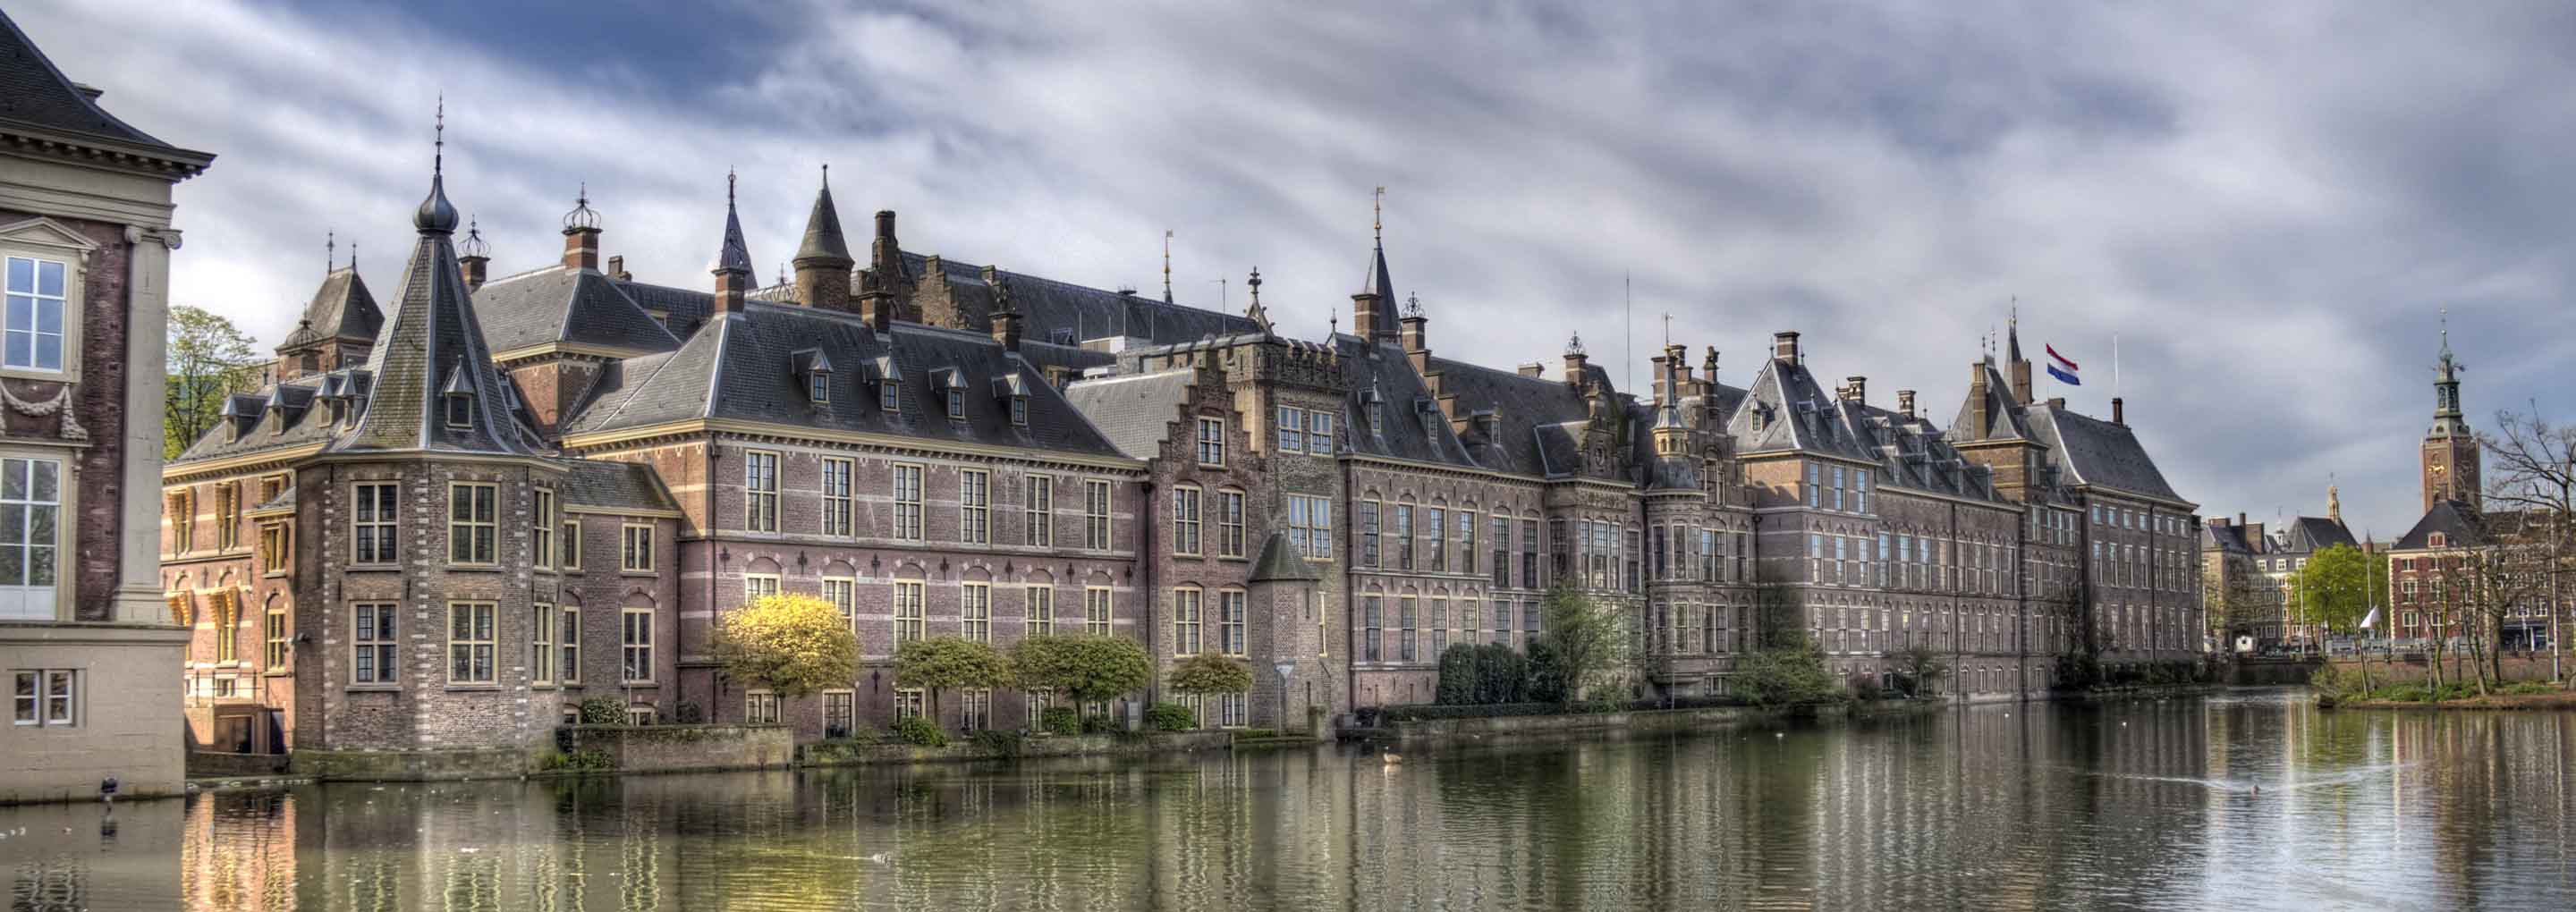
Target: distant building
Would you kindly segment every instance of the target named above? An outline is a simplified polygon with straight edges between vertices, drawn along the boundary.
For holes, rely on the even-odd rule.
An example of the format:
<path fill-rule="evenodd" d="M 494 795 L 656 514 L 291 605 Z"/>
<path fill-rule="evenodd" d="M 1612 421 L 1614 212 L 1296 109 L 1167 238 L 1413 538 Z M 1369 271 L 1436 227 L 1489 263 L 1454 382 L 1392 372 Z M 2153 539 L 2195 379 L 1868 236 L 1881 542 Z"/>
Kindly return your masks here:
<path fill-rule="evenodd" d="M 2494 630 L 2495 646 L 2508 652 L 2547 647 L 2551 606 L 2546 583 L 2529 581 L 2547 574 L 2532 550 L 2542 549 L 2551 519 L 2546 511 L 2485 509 L 2480 489 L 2482 450 L 2464 418 L 2458 368 L 2444 328 L 2436 370 L 2436 410 L 2422 447 L 2422 486 L 2425 493 L 2426 512 L 2390 549 L 2391 634 L 2405 641 L 2466 636 L 2474 612 L 2487 607 L 2505 612 Z M 2490 604 L 2469 592 L 2476 587 L 2516 593 Z M 2500 583 L 2489 576 L 2499 573 L 2519 574 L 2524 583 Z"/>
<path fill-rule="evenodd" d="M 173 224 L 172 186 L 203 171 L 213 156 L 174 147 L 119 120 L 99 107 L 100 90 L 69 80 L 4 13 L 0 16 L 0 216 L 0 260 L 5 260 L 6 308 L 0 310 L 0 552 L 0 664 L 13 700 L 13 724 L 0 734 L 0 802 L 95 797 L 111 777 L 125 794 L 172 794 L 181 788 L 181 753 L 169 735 L 180 700 L 175 672 L 188 637 L 165 610 L 149 530 L 155 526 L 160 459 L 169 253 L 181 243 Z"/>
<path fill-rule="evenodd" d="M 2213 587 L 2224 604 L 2211 607 L 2213 622 L 2223 626 L 2212 631 L 2225 644 L 2249 643 L 2257 649 L 2288 645 L 2317 646 L 2325 634 L 2304 604 L 2294 577 L 2319 552 L 2335 546 L 2361 547 L 2340 516 L 2339 492 L 2329 486 L 2327 516 L 2296 516 L 2280 528 L 2267 530 L 2265 523 L 2249 523 L 2241 513 L 2233 523 L 2220 516 L 2208 519 L 2201 546 L 2205 572 L 2224 582 Z"/>

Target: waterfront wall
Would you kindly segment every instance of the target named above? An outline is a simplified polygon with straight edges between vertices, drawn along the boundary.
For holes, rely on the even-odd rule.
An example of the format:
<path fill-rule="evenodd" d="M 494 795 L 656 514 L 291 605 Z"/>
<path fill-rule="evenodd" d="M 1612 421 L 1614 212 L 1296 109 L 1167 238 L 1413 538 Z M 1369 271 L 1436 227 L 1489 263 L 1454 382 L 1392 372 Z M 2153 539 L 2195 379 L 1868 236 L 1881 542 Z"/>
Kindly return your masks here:
<path fill-rule="evenodd" d="M 787 767 L 795 760 L 794 730 L 783 725 L 664 725 L 660 726 L 567 726 L 557 729 L 557 748 L 567 756 L 594 750 L 605 755 L 617 772 L 673 772 Z"/>
<path fill-rule="evenodd" d="M 1006 755 L 970 738 L 955 739 L 946 747 L 924 747 L 896 741 L 881 742 L 838 740 L 809 743 L 796 747 L 796 764 L 802 766 L 828 766 L 949 762 L 997 759 L 1008 755 L 1020 758 L 1051 758 L 1093 756 L 1123 756 L 1227 749 L 1233 745 L 1234 733 L 1225 731 L 1194 731 L 1170 733 L 1135 733 L 1035 736 L 1018 738 L 1015 753 Z"/>
<path fill-rule="evenodd" d="M 2399 654 L 2394 664 L 2383 658 L 2338 658 L 2331 663 L 2339 670 L 2368 672 L 2375 682 L 2414 683 L 2429 681 L 2432 673 L 2429 656 L 2423 653 Z M 2544 681 L 2552 679 L 2550 657 L 2545 653 L 2531 654 L 2508 654 L 2501 659 L 2502 679 L 2508 681 Z M 2442 665 L 2445 680 L 2458 680 L 2476 674 L 2471 658 L 2464 654 L 2445 653 Z M 2576 669 L 2576 656 L 2562 657 L 2562 662 L 2568 669 Z"/>
<path fill-rule="evenodd" d="M 526 750 L 505 748 L 408 751 L 331 751 L 308 749 L 295 751 L 287 769 L 290 776 L 325 781 L 429 781 L 520 777 L 528 771 L 531 758 Z"/>
<path fill-rule="evenodd" d="M 2273 686 L 2306 684 L 2322 663 L 2313 659 L 2244 659 L 2223 665 L 2226 684 L 2233 686 Z"/>
<path fill-rule="evenodd" d="M 1596 737 L 1608 733 L 1627 735 L 1719 729 L 1748 724 L 1770 724 L 1793 718 L 1840 717 L 1872 717 L 1942 712 L 1948 703 L 1926 700 L 1770 708 L 1730 707 L 1439 719 L 1390 722 L 1376 729 L 1359 729 L 1354 734 L 1380 736 L 1402 749 L 1488 740 L 1532 741 Z"/>

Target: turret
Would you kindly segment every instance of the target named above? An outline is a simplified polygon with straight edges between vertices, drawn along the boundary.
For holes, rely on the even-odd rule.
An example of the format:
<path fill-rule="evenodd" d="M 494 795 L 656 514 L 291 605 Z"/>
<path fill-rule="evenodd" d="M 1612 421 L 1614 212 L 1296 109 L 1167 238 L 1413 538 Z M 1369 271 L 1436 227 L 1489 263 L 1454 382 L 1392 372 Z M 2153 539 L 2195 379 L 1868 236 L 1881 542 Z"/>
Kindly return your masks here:
<path fill-rule="evenodd" d="M 575 207 L 566 213 L 562 220 L 565 243 L 562 263 L 565 268 L 579 270 L 597 270 L 600 266 L 600 214 L 587 205 L 586 182 L 581 187 Z"/>
<path fill-rule="evenodd" d="M 828 184 L 828 169 L 826 165 L 823 181 L 809 215 L 802 242 L 794 259 L 796 298 L 808 306 L 834 310 L 849 310 L 851 306 L 850 274 L 854 261 L 848 251 Z"/>
<path fill-rule="evenodd" d="M 718 314 L 739 313 L 745 310 L 747 294 L 757 282 L 739 220 L 736 199 L 735 176 L 729 172 L 726 218 L 718 252 L 709 268 L 714 280 L 715 301 L 713 310 Z"/>

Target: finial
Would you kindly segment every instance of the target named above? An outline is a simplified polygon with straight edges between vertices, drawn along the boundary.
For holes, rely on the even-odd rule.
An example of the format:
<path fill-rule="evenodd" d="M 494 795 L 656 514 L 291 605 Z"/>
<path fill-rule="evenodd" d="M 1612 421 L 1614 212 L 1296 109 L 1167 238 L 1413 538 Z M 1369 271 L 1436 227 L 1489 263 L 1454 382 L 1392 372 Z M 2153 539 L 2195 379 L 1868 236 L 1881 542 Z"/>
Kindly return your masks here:
<path fill-rule="evenodd" d="M 488 257 L 488 245 L 479 235 L 479 218 L 469 217 L 469 231 L 461 246 L 462 255 L 469 257 Z"/>
<path fill-rule="evenodd" d="M 1374 192 L 1373 201 L 1373 239 L 1382 246 L 1382 205 L 1385 188 L 1377 185 Z"/>
<path fill-rule="evenodd" d="M 326 275 L 336 268 L 336 231 L 326 231 Z"/>
<path fill-rule="evenodd" d="M 737 176 L 735 170 L 729 167 L 728 172 L 728 201 L 729 209 L 733 206 L 736 200 L 736 190 Z"/>
<path fill-rule="evenodd" d="M 354 271 L 358 261 L 359 242 L 353 240 L 351 246 L 351 252 L 350 269 Z"/>
<path fill-rule="evenodd" d="M 2447 319 L 2448 305 L 2443 305 L 2440 309 L 2440 332 L 2442 353 L 2447 358 L 2450 353 L 2448 342 Z"/>
<path fill-rule="evenodd" d="M 1664 330 L 1664 344 L 1669 347 L 1672 341 L 1671 328 L 1672 316 L 1668 311 L 1662 315 Z"/>
<path fill-rule="evenodd" d="M 1167 229 L 1165 233 L 1163 248 L 1163 279 L 1164 291 L 1163 298 L 1166 303 L 1173 303 L 1173 297 L 1171 279 L 1171 241 L 1173 237 L 1173 230 Z"/>
<path fill-rule="evenodd" d="M 443 173 L 443 92 L 438 95 L 434 131 L 434 177 Z"/>
<path fill-rule="evenodd" d="M 828 162 L 821 163 L 821 182 L 824 188 L 828 189 L 828 178 L 829 166 Z"/>
<path fill-rule="evenodd" d="M 1330 313 L 1328 321 L 1328 339 L 1338 334 L 1338 308 Z"/>
<path fill-rule="evenodd" d="M 588 206 L 586 180 L 579 184 L 576 206 L 564 216 L 562 222 L 567 232 L 587 230 L 595 231 L 599 228 L 600 214 Z"/>
<path fill-rule="evenodd" d="M 1406 300 L 1405 313 L 1407 317 L 1419 318 L 1424 316 L 1421 306 L 1418 300 L 1418 295 L 1409 293 Z"/>
<path fill-rule="evenodd" d="M 782 286 L 787 284 L 787 265 L 783 262 L 777 266 L 776 280 L 776 284 Z"/>
<path fill-rule="evenodd" d="M 1580 339 L 1579 330 L 1571 336 L 1564 355 L 1571 357 L 1585 355 L 1586 351 Z"/>
<path fill-rule="evenodd" d="M 1252 305 L 1256 307 L 1259 305 L 1259 289 L 1262 283 L 1258 267 L 1254 266 L 1251 271 L 1247 283 L 1251 296 Z"/>

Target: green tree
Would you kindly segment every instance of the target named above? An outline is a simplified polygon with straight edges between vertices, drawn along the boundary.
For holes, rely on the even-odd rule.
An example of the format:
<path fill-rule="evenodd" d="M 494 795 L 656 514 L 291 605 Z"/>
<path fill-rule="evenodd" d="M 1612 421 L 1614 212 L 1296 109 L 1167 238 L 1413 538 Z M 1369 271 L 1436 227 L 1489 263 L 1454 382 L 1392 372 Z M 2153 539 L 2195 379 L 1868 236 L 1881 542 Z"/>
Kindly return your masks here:
<path fill-rule="evenodd" d="M 1079 635 L 1041 635 L 1024 638 L 1011 649 L 1011 662 L 1023 688 L 1053 690 L 1085 705 L 1105 702 L 1150 686 L 1153 679 L 1153 665 L 1142 647 L 1132 640 L 1113 636 Z"/>
<path fill-rule="evenodd" d="M 1801 637 L 1794 643 L 1769 647 L 1743 657 L 1733 680 L 1737 691 L 1758 706 L 1772 706 L 1821 701 L 1835 697 L 1839 690 L 1835 675 L 1826 667 L 1824 654 L 1818 645 Z"/>
<path fill-rule="evenodd" d="M 2291 576 L 2291 613 L 2298 623 L 2316 626 L 2324 631 L 2349 631 L 2355 629 L 2374 605 L 2387 605 L 2387 569 L 2385 556 L 2371 554 L 2351 545 L 2335 545 L 2317 552 Z"/>
<path fill-rule="evenodd" d="M 1562 688 L 1559 702 L 1580 700 L 1588 687 L 1603 683 L 1609 671 L 1621 665 L 1625 639 L 1623 620 L 1615 604 L 1598 601 L 1566 585 L 1560 585 L 1548 593 L 1543 604 L 1544 631 L 1540 636 L 1548 644 Z"/>
<path fill-rule="evenodd" d="M 1167 677 L 1171 689 L 1182 694 L 1201 695 L 1248 692 L 1254 684 L 1252 673 L 1242 662 L 1211 653 L 1199 653 L 1179 662 Z"/>
<path fill-rule="evenodd" d="M 1938 653 L 1927 644 L 1917 643 L 1898 654 L 1898 672 L 1904 683 L 1909 696 L 1918 694 L 1947 673 L 1948 666 Z"/>
<path fill-rule="evenodd" d="M 216 423 L 227 396 L 257 387 L 262 360 L 258 358 L 252 339 L 223 317 L 195 306 L 173 306 L 168 316 L 165 361 L 166 388 L 164 458 L 175 458 Z"/>
<path fill-rule="evenodd" d="M 1013 680 L 1011 666 L 1002 654 L 987 643 L 946 636 L 939 636 L 905 642 L 898 648 L 895 658 L 895 682 L 899 687 L 924 689 L 928 698 L 929 717 L 934 721 L 940 718 L 941 693 L 956 689 L 975 689 L 1008 686 Z"/>
<path fill-rule="evenodd" d="M 846 687 L 856 678 L 858 647 L 852 631 L 832 603 L 805 594 L 766 595 L 721 616 L 713 638 L 713 654 L 726 675 L 734 680 L 768 688 L 783 697 L 805 696 L 828 687 Z"/>

